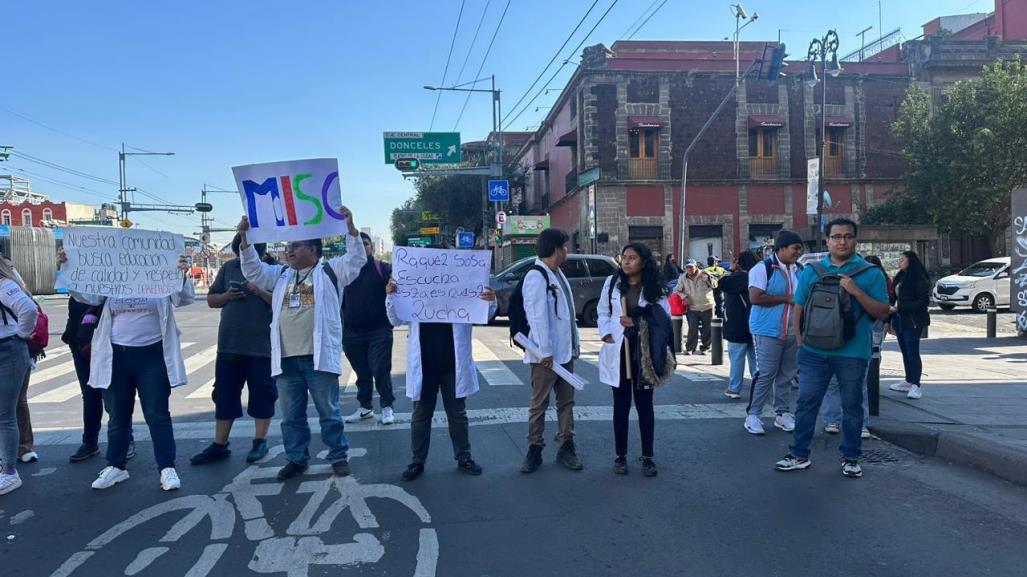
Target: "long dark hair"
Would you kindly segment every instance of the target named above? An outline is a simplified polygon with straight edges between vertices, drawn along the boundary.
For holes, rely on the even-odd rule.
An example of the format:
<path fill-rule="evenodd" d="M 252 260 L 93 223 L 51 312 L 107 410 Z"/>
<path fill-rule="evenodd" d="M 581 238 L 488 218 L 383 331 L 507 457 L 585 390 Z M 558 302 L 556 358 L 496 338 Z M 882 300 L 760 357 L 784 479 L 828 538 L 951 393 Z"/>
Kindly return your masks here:
<path fill-rule="evenodd" d="M 912 251 L 903 251 L 902 255 L 906 257 L 909 263 L 909 265 L 905 271 L 904 277 L 927 280 L 929 279 L 928 272 L 916 252 Z"/>
<path fill-rule="evenodd" d="M 630 249 L 638 254 L 643 264 L 641 275 L 642 295 L 647 302 L 654 304 L 658 303 L 667 293 L 667 288 L 660 279 L 659 264 L 655 259 L 651 250 L 648 246 L 642 243 L 632 243 L 627 245 L 622 249 L 621 254 Z M 618 289 L 624 294 L 629 290 L 628 278 L 621 268 L 617 274 Z"/>

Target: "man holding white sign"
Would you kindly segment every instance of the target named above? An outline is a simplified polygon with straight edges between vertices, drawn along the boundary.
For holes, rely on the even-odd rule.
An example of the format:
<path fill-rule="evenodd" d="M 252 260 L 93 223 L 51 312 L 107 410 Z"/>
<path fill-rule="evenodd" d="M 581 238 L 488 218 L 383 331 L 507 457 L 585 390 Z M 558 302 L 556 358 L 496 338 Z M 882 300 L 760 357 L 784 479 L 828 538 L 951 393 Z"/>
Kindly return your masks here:
<path fill-rule="evenodd" d="M 396 247 L 393 252 L 392 274 L 398 288 L 392 301 L 398 319 L 407 322 L 427 322 L 487 324 L 490 319 L 489 304 L 478 297 L 489 284 L 489 272 L 491 265 L 491 253 L 487 251 L 475 251 L 406 247 Z"/>

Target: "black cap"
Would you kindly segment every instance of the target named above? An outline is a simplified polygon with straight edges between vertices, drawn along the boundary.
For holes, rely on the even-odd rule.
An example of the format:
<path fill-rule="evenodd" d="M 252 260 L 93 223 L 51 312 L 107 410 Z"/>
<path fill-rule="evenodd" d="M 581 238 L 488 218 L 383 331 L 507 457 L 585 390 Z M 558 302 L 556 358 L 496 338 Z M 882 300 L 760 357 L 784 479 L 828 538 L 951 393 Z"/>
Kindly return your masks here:
<path fill-rule="evenodd" d="M 783 229 L 778 232 L 774 246 L 775 250 L 790 246 L 794 244 L 803 244 L 803 240 L 798 234 L 791 230 L 787 229 Z"/>

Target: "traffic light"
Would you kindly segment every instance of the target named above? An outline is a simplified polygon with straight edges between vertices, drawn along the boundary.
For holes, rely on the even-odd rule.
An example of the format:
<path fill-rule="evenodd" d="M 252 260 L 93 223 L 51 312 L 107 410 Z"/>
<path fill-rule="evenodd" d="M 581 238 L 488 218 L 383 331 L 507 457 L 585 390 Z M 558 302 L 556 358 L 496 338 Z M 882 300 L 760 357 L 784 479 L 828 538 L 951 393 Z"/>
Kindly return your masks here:
<path fill-rule="evenodd" d="M 788 57 L 786 50 L 785 44 L 780 43 L 774 48 L 766 77 L 772 86 L 775 84 L 780 76 L 782 67 L 785 66 L 784 59 Z"/>
<path fill-rule="evenodd" d="M 411 171 L 415 171 L 419 169 L 420 164 L 419 160 L 415 159 L 395 159 L 395 166 L 397 170 L 408 172 Z"/>

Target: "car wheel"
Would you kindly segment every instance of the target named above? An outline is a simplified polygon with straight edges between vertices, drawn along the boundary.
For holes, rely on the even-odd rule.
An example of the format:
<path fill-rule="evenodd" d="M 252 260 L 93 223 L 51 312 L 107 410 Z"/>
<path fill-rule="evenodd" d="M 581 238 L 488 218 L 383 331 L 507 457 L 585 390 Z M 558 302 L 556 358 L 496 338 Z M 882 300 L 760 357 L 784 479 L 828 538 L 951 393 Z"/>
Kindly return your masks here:
<path fill-rule="evenodd" d="M 955 309 L 955 305 L 949 304 L 940 304 L 938 305 L 940 309 L 946 311 L 950 311 Z"/>
<path fill-rule="evenodd" d="M 585 327 L 598 327 L 598 314 L 597 301 L 590 301 L 584 308 L 582 316 L 582 322 Z"/>
<path fill-rule="evenodd" d="M 990 308 L 994 308 L 995 306 L 994 298 L 989 293 L 982 293 L 975 298 L 973 302 L 973 308 L 976 312 L 985 313 Z"/>

